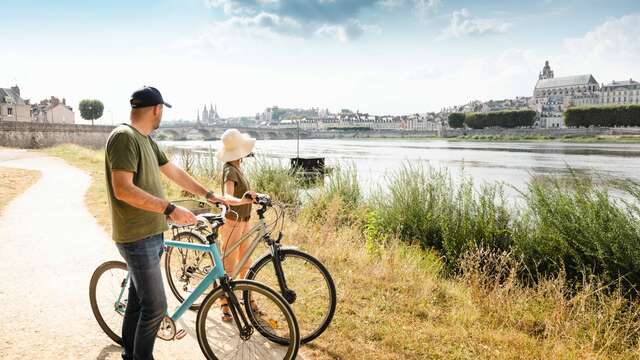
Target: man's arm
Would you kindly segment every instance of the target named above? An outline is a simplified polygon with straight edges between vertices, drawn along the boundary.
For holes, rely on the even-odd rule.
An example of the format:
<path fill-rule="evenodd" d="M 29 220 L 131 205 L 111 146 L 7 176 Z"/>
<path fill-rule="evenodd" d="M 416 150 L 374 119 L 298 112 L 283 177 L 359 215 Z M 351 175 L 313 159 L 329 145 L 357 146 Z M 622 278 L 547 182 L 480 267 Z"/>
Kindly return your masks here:
<path fill-rule="evenodd" d="M 168 201 L 157 197 L 141 189 L 133 183 L 133 172 L 117 170 L 112 170 L 112 184 L 114 196 L 119 200 L 125 202 L 134 207 L 153 212 L 159 213 L 163 213 L 169 203 Z M 191 224 L 196 222 L 195 215 L 186 209 L 176 206 L 175 210 L 170 214 L 169 218 L 174 221 L 180 224 Z"/>
<path fill-rule="evenodd" d="M 182 169 L 170 162 L 168 162 L 159 168 L 164 175 L 183 189 L 197 196 L 205 197 L 210 192 L 186 172 Z M 213 195 L 208 198 L 209 201 L 226 203 L 226 201 L 222 198 Z"/>
<path fill-rule="evenodd" d="M 179 186 L 183 189 L 195 195 L 203 197 L 208 193 L 208 189 L 205 188 L 182 169 L 175 165 L 171 162 L 167 162 L 167 163 L 161 166 L 160 167 L 161 172 L 168 178 Z"/>

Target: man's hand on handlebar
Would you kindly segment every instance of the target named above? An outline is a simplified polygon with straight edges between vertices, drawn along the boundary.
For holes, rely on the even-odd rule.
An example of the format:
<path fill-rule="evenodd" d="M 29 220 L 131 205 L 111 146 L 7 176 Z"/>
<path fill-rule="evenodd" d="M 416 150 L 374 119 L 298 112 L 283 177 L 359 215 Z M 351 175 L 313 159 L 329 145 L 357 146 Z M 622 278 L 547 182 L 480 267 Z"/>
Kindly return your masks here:
<path fill-rule="evenodd" d="M 179 225 L 186 225 L 195 224 L 197 221 L 196 216 L 192 212 L 185 208 L 178 205 L 169 216 L 169 219 Z"/>

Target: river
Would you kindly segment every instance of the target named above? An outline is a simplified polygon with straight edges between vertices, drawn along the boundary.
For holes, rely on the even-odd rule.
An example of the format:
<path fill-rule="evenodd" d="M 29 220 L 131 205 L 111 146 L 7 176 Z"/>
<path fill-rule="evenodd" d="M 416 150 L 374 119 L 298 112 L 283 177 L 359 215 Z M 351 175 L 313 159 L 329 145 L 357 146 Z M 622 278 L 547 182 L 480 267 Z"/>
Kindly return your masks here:
<path fill-rule="evenodd" d="M 640 181 L 640 144 L 606 143 L 520 142 L 489 142 L 467 141 L 425 140 L 356 140 L 350 139 L 322 140 L 300 140 L 300 156 L 305 157 L 325 157 L 327 165 L 343 164 L 355 166 L 361 184 L 367 193 L 386 182 L 386 175 L 398 170 L 406 163 L 428 165 L 437 168 L 447 168 L 455 178 L 462 172 L 472 177 L 477 185 L 487 182 L 500 181 L 520 189 L 524 187 L 531 176 L 559 174 L 566 174 L 569 168 L 579 172 L 597 176 L 605 176 Z M 259 140 L 256 144 L 255 154 L 284 161 L 296 156 L 296 140 Z M 182 148 L 199 149 L 218 148 L 220 141 L 161 141 L 161 145 Z"/>

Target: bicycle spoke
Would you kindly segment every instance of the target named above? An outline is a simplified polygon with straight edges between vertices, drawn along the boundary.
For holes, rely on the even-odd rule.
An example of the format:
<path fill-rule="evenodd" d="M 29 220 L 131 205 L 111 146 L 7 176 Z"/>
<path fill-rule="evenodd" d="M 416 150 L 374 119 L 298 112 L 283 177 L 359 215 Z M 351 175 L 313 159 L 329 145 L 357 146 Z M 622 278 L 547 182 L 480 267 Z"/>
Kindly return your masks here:
<path fill-rule="evenodd" d="M 318 335 L 326 326 L 331 319 L 334 304 L 333 299 L 332 286 L 329 282 L 320 268 L 306 258 L 304 253 L 292 251 L 285 254 L 280 264 L 285 277 L 288 290 L 294 292 L 290 295 L 294 301 L 291 304 L 298 320 L 302 337 L 305 338 Z M 270 261 L 259 267 L 251 278 L 279 290 L 280 285 L 272 262 Z"/>
<path fill-rule="evenodd" d="M 286 342 L 292 335 L 287 316 L 280 307 L 285 305 L 279 305 L 270 298 L 260 293 L 251 291 L 247 293 L 247 299 L 243 299 L 244 292 L 240 289 L 235 289 L 233 293 L 240 303 L 240 307 L 236 309 L 238 316 L 244 315 L 249 321 L 254 330 L 243 338 L 234 320 L 228 323 L 221 320 L 222 313 L 219 306 L 215 299 L 211 298 L 205 307 L 201 309 L 200 320 L 205 322 L 204 327 L 205 339 L 213 354 L 219 359 L 271 359 L 282 358 L 289 347 L 275 344 L 264 335 L 269 334 Z M 249 299 L 255 299 L 264 316 L 259 316 L 255 313 L 247 313 Z M 220 289 L 216 299 L 223 297 Z"/>

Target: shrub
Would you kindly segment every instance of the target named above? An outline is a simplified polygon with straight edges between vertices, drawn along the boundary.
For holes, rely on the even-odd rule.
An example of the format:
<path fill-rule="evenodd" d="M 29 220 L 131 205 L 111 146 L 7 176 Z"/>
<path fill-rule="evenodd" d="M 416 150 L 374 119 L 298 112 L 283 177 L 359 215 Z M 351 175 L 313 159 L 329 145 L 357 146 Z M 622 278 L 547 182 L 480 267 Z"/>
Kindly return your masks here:
<path fill-rule="evenodd" d="M 476 192 L 470 178 L 462 176 L 457 187 L 448 172 L 435 170 L 431 168 L 413 167 L 406 164 L 402 169 L 391 175 L 388 192 L 380 192 L 373 197 L 371 207 L 377 213 L 374 218 L 385 227 L 379 227 L 379 237 L 396 236 L 401 240 L 411 243 L 418 243 L 424 247 L 433 247 L 442 253 L 451 269 L 455 268 L 460 257 L 468 250 L 479 246 L 495 249 L 507 249 L 511 246 L 510 229 L 510 216 L 503 199 L 501 185 L 484 185 Z"/>
<path fill-rule="evenodd" d="M 640 105 L 618 105 L 616 106 L 602 106 L 578 107 L 567 109 L 564 114 L 565 125 L 571 127 L 577 127 L 600 126 L 606 127 L 623 126 L 640 126 Z"/>
<path fill-rule="evenodd" d="M 449 114 L 448 119 L 448 125 L 452 128 L 463 128 L 464 126 L 465 114 L 463 113 L 455 112 L 457 113 L 453 113 Z"/>
<path fill-rule="evenodd" d="M 303 210 L 303 217 L 310 221 L 317 221 L 324 222 L 331 219 L 335 225 L 360 225 L 364 220 L 366 210 L 361 207 L 363 198 L 360 186 L 357 177 L 357 172 L 353 166 L 347 167 L 336 166 L 332 170 L 324 179 L 324 184 L 313 192 L 306 201 Z"/>
<path fill-rule="evenodd" d="M 273 199 L 292 206 L 298 206 L 300 202 L 299 189 L 300 191 L 299 179 L 288 167 L 276 159 L 270 159 L 262 157 L 257 157 L 246 166 L 246 170 L 251 183 L 252 189 L 256 191 L 269 194 Z"/>
<path fill-rule="evenodd" d="M 480 113 L 467 113 L 464 121 L 467 126 L 474 129 L 480 129 L 488 127 L 502 127 L 506 128 L 525 127 L 531 127 L 534 123 L 536 112 L 532 110 L 518 110 L 514 111 L 503 111 Z"/>
<path fill-rule="evenodd" d="M 596 185 L 589 179 L 572 173 L 568 180 L 545 177 L 531 181 L 526 196 L 527 215 L 522 218 L 523 236 L 519 236 L 516 241 L 516 250 L 531 270 L 537 272 L 536 276 L 554 274 L 565 272 L 568 280 L 579 281 L 584 276 L 594 275 L 606 283 L 616 282 L 620 279 L 627 285 L 640 285 L 640 209 L 634 204 L 612 197 L 606 185 Z M 640 200 L 638 186 L 632 183 L 624 183 L 624 194 L 635 201 Z"/>

